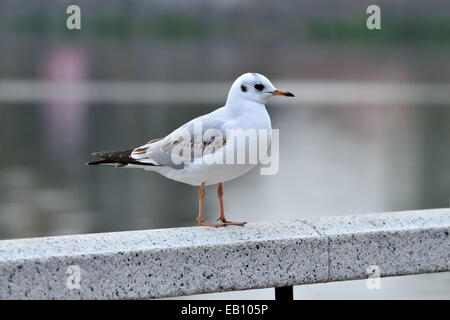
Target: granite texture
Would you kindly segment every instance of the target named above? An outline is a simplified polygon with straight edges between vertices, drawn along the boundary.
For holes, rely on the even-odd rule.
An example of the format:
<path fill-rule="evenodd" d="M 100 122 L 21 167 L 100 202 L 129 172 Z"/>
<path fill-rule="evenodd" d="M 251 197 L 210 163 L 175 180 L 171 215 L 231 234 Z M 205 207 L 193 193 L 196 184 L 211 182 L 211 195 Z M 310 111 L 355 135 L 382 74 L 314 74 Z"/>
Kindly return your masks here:
<path fill-rule="evenodd" d="M 382 276 L 389 276 L 450 270 L 450 208 L 392 213 L 300 219 L 282 222 L 251 223 L 243 227 L 229 226 L 225 228 L 195 227 L 24 239 L 0 241 L 0 299 L 136 299 L 175 296 L 202 293 L 293 285 L 341 280 L 367 278 L 367 268 L 371 265 L 378 265 Z M 78 279 L 73 282 L 73 268 L 80 271 Z"/>
<path fill-rule="evenodd" d="M 371 265 L 378 266 L 382 276 L 393 276 L 450 270 L 450 209 L 435 209 L 433 210 L 409 211 L 390 213 L 368 214 L 361 215 L 313 218 L 300 220 L 313 228 L 320 234 L 326 236 L 329 242 L 329 281 L 357 279 L 367 277 L 367 268 Z"/>

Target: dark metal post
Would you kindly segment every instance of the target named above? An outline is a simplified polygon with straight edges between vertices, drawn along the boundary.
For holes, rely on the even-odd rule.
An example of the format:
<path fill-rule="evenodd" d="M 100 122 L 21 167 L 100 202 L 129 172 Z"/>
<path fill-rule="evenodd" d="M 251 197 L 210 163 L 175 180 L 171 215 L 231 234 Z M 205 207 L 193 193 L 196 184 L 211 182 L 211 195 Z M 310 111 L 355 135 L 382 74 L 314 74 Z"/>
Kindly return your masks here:
<path fill-rule="evenodd" d="M 288 286 L 286 287 L 275 287 L 275 300 L 279 300 L 284 301 L 293 300 L 293 286 Z"/>

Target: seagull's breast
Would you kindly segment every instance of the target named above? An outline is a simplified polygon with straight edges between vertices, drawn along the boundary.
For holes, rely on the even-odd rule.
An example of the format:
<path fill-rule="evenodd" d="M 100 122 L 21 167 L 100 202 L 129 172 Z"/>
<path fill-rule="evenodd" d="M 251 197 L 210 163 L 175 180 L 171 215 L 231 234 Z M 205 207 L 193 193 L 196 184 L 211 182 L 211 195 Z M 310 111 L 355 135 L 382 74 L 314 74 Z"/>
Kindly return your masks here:
<path fill-rule="evenodd" d="M 236 178 L 246 173 L 256 166 L 259 161 L 260 157 L 266 155 L 271 139 L 271 120 L 264 106 L 262 104 L 260 108 L 252 108 L 236 114 L 226 114 L 229 110 L 223 110 L 223 116 L 227 118 L 220 130 L 225 133 L 225 145 L 213 154 L 205 155 L 191 163 L 185 165 L 183 169 L 179 170 L 170 170 L 165 174 L 168 178 L 193 185 L 200 186 L 203 182 L 207 185 L 210 185 L 231 180 Z M 265 140 L 265 144 L 260 142 Z"/>
<path fill-rule="evenodd" d="M 270 145 L 271 137 L 271 120 L 263 104 L 247 105 L 249 104 L 231 108 L 225 107 L 219 109 L 203 118 L 207 128 L 211 128 L 210 124 L 220 123 L 219 127 L 211 126 L 223 133 L 225 142 L 221 148 L 215 149 L 213 153 L 205 153 L 200 157 L 189 163 L 184 163 L 183 168 L 163 167 L 149 167 L 148 170 L 156 171 L 170 179 L 196 186 L 203 184 L 210 185 L 231 180 L 245 174 L 257 165 L 261 157 L 267 154 L 267 150 Z"/>
<path fill-rule="evenodd" d="M 236 112 L 237 114 L 230 118 L 233 119 L 228 122 L 230 128 L 247 130 L 252 129 L 261 130 L 259 129 L 267 130 L 271 130 L 271 120 L 269 115 L 264 104 L 255 103 L 250 106 L 246 106 L 246 104 L 232 108 L 240 110 Z"/>
<path fill-rule="evenodd" d="M 271 141 L 272 133 L 271 119 L 264 105 L 259 104 L 255 107 L 251 108 L 247 108 L 235 119 L 230 122 L 227 128 L 227 139 L 233 139 L 233 134 L 236 134 L 236 130 L 242 130 L 246 136 L 246 142 L 245 146 L 247 150 L 252 147 L 257 147 L 259 153 L 266 153 Z"/>

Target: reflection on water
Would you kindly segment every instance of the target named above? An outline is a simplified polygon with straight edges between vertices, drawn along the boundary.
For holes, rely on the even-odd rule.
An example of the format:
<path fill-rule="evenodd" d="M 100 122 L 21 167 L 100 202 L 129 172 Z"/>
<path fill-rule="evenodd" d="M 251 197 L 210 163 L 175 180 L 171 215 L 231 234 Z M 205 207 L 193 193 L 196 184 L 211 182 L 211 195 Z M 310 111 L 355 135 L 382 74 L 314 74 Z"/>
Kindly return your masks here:
<path fill-rule="evenodd" d="M 272 100 L 268 107 L 274 128 L 280 128 L 280 170 L 276 176 L 261 176 L 258 169 L 224 185 L 226 209 L 230 219 L 251 221 L 274 220 L 321 215 L 330 215 L 441 207 L 448 207 L 450 184 L 450 109 L 440 106 L 304 106 L 284 105 Z M 52 121 L 43 121 L 49 111 L 46 107 L 35 105 L 3 104 L 1 108 L 0 138 L 3 152 L 0 161 L 0 238 L 9 238 L 195 225 L 197 205 L 197 188 L 168 180 L 157 174 L 135 169 L 116 169 L 109 167 L 85 167 L 84 162 L 91 159 L 90 153 L 94 151 L 123 149 L 166 134 L 189 119 L 212 110 L 208 105 L 197 106 L 165 105 L 89 105 L 81 118 L 77 117 L 77 131 L 60 124 L 66 118 L 54 116 Z M 218 206 L 214 187 L 208 187 L 206 199 L 206 217 L 212 220 L 217 216 Z M 53 142 L 55 136 L 65 143 L 64 147 Z M 63 139 L 69 135 L 79 134 L 79 139 Z"/>

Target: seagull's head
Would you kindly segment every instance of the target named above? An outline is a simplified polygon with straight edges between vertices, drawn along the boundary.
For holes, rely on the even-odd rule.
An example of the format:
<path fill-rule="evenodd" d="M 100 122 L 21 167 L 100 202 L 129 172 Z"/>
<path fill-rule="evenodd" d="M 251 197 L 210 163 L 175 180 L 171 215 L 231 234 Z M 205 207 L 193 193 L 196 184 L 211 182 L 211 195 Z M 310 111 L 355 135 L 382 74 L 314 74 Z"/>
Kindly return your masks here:
<path fill-rule="evenodd" d="M 294 97 L 294 95 L 288 91 L 284 90 L 280 90 L 275 87 L 268 78 L 260 74 L 256 73 L 245 73 L 236 79 L 232 86 L 228 95 L 227 104 L 233 101 L 239 101 L 246 100 L 253 101 L 258 103 L 265 104 L 271 96 L 279 96 Z"/>

